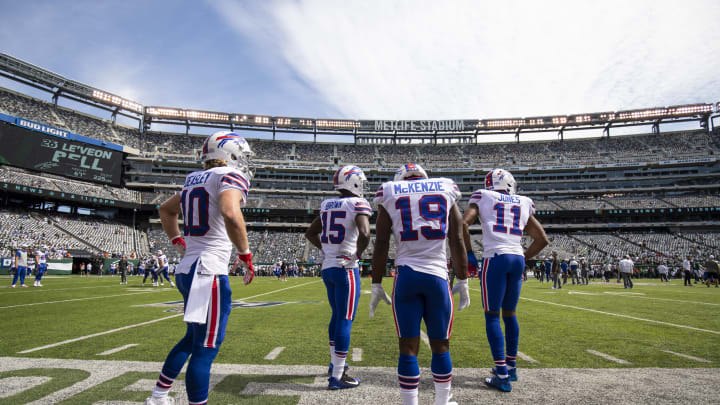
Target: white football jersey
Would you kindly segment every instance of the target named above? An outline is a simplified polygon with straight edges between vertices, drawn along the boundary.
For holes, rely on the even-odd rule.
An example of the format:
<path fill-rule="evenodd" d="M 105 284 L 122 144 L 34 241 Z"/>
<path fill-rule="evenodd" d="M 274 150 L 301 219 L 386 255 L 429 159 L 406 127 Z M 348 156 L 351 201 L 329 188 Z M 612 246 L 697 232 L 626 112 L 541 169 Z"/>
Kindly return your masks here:
<path fill-rule="evenodd" d="M 517 195 L 512 195 L 484 189 L 480 189 L 473 192 L 468 204 L 474 204 L 478 207 L 479 217 L 482 226 L 483 242 L 483 257 L 492 257 L 496 254 L 509 254 L 524 255 L 524 250 L 521 241 L 524 229 L 529 219 L 535 212 L 534 202 L 528 197 Z"/>
<path fill-rule="evenodd" d="M 320 215 L 322 226 L 320 237 L 324 258 L 322 268 L 341 267 L 340 261 L 346 258 L 353 261 L 356 257 L 356 246 L 359 233 L 355 220 L 357 215 L 372 215 L 372 210 L 366 199 L 359 197 L 337 197 L 324 200 L 321 204 Z"/>
<path fill-rule="evenodd" d="M 428 179 L 420 178 L 409 180 L 385 182 L 378 190 L 374 199 L 375 203 L 383 206 L 391 218 L 393 235 L 397 243 L 395 265 L 409 266 L 415 271 L 431 274 L 447 280 L 447 264 L 446 239 L 449 226 L 449 214 L 451 207 L 461 198 L 461 193 L 454 181 L 446 178 L 434 178 Z"/>
<path fill-rule="evenodd" d="M 40 250 L 39 250 L 35 252 L 35 254 L 38 258 L 38 264 L 44 264 L 47 262 L 47 258 L 46 253 Z"/>
<path fill-rule="evenodd" d="M 161 268 L 168 267 L 168 260 L 165 254 L 158 256 L 159 267 Z"/>
<path fill-rule="evenodd" d="M 18 249 L 15 254 L 16 259 L 16 263 L 18 267 L 27 267 L 28 264 L 27 251 L 23 249 Z"/>
<path fill-rule="evenodd" d="M 203 274 L 228 274 L 227 264 L 230 260 L 233 245 L 228 236 L 223 218 L 219 208 L 219 197 L 223 191 L 234 189 L 240 191 L 242 195 L 241 208 L 245 205 L 250 183 L 239 170 L 229 167 L 217 167 L 206 170 L 194 172 L 188 175 L 181 192 L 181 205 L 184 223 L 183 233 L 186 243 L 186 253 L 177 268 L 175 273 L 188 274 L 194 261 L 198 261 L 196 272 Z"/>

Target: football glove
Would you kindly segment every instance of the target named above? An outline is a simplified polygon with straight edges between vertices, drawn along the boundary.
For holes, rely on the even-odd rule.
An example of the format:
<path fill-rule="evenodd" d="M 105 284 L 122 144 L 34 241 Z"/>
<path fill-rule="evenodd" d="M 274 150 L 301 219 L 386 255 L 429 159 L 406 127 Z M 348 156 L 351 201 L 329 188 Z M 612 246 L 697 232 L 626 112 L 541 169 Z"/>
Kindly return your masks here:
<path fill-rule="evenodd" d="M 386 304 L 391 305 L 391 299 L 384 290 L 381 283 L 372 283 L 372 293 L 370 301 L 370 307 L 369 318 L 373 320 L 375 312 L 377 306 L 382 299 Z"/>
<path fill-rule="evenodd" d="M 476 268 L 480 268 L 479 263 L 474 253 L 475 252 L 470 251 L 468 252 L 467 253 L 467 259 L 468 263 L 473 265 Z"/>
<path fill-rule="evenodd" d="M 460 304 L 457 310 L 462 310 L 470 306 L 470 301 L 469 290 L 468 279 L 462 280 L 457 280 L 452 290 L 453 295 L 459 292 L 460 298 Z"/>
<path fill-rule="evenodd" d="M 175 248 L 180 255 L 180 256 L 184 256 L 186 249 L 186 243 L 181 235 L 178 235 L 173 238 L 172 237 L 171 243 Z"/>
<path fill-rule="evenodd" d="M 230 272 L 234 272 L 240 264 L 241 262 L 245 264 L 245 269 L 243 279 L 244 284 L 247 285 L 251 283 L 254 277 L 254 267 L 252 261 L 252 254 L 250 250 L 245 253 L 239 253 L 231 267 Z"/>

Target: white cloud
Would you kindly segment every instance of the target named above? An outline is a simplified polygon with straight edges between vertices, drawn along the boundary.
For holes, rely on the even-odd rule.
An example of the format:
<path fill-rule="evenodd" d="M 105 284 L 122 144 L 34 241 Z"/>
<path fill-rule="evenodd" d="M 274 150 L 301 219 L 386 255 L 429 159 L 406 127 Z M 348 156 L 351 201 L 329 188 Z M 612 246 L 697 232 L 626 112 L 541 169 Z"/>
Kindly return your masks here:
<path fill-rule="evenodd" d="M 378 119 L 473 118 L 524 116 L 602 111 L 720 100 L 717 74 L 720 58 L 713 45 L 720 42 L 720 3 L 712 0 L 679 2 L 657 1 L 556 1 L 540 2 L 510 1 L 482 2 L 469 0 L 449 2 L 425 1 L 280 1 L 251 8 L 230 0 L 222 0 L 210 3 L 238 33 L 256 41 L 268 58 L 280 57 L 345 117 Z"/>

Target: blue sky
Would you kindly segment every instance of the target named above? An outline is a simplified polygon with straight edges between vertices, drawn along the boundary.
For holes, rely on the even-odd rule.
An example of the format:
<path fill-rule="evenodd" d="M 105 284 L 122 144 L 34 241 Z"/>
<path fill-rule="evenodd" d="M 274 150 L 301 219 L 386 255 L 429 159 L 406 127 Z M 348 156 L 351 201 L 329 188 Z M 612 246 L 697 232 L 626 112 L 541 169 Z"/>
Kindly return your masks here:
<path fill-rule="evenodd" d="M 720 23 L 720 4 L 717 0 L 663 1 L 408 1 L 171 1 L 1 0 L 0 50 L 75 80 L 130 98 L 144 104 L 246 113 L 321 118 L 408 119 L 495 118 L 577 113 L 720 101 Z M 0 86 L 13 86 L 3 79 Z"/>

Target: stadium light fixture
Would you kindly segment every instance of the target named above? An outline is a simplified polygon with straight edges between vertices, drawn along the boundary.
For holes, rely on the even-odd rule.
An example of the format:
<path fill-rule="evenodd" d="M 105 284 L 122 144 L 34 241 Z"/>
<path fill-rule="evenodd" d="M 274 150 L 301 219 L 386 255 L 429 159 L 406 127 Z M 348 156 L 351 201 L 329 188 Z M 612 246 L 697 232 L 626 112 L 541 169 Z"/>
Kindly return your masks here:
<path fill-rule="evenodd" d="M 143 106 L 140 104 L 130 100 L 108 93 L 99 90 L 93 89 L 92 92 L 92 97 L 102 102 L 107 104 L 111 104 L 125 109 L 139 113 L 143 113 Z"/>

